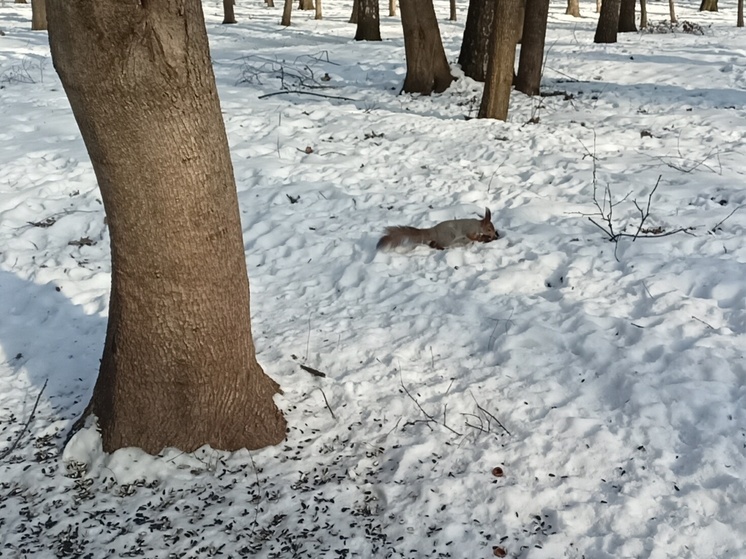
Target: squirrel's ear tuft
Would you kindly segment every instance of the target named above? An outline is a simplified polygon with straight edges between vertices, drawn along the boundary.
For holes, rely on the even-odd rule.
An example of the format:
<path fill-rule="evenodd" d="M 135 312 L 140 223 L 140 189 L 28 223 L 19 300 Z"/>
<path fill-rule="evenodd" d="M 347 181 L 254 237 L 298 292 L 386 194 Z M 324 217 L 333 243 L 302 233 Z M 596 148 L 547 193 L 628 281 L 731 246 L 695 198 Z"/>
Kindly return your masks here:
<path fill-rule="evenodd" d="M 483 220 L 486 222 L 490 222 L 491 220 L 491 212 L 489 208 L 485 208 L 485 214 Z"/>

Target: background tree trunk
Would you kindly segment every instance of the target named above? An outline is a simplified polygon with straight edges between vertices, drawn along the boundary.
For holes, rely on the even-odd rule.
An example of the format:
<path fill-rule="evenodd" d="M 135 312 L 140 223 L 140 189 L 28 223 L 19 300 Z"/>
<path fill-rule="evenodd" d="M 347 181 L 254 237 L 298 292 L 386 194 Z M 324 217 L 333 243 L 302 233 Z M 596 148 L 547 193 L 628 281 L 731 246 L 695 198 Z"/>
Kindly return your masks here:
<path fill-rule="evenodd" d="M 19 4 L 26 4 L 27 2 L 27 0 L 15 0 L 14 3 Z"/>
<path fill-rule="evenodd" d="M 637 32 L 635 17 L 635 8 L 636 0 L 621 0 L 620 9 L 618 32 Z"/>
<path fill-rule="evenodd" d="M 360 41 L 364 40 L 369 41 L 381 41 L 379 7 L 379 0 L 356 0 L 359 7 L 355 40 Z"/>
<path fill-rule="evenodd" d="M 281 19 L 281 25 L 286 26 L 286 27 L 291 25 L 291 17 L 293 2 L 293 0 L 284 0 L 283 13 Z"/>
<path fill-rule="evenodd" d="M 718 5 L 717 0 L 702 0 L 699 11 L 709 11 L 718 12 Z"/>
<path fill-rule="evenodd" d="M 596 13 L 600 13 L 601 11 L 602 4 L 602 0 L 596 0 Z"/>
<path fill-rule="evenodd" d="M 237 23 L 234 12 L 234 8 L 235 0 L 223 0 L 224 16 L 223 24 L 233 24 Z"/>
<path fill-rule="evenodd" d="M 32 0 L 32 15 L 31 30 L 47 30 L 48 28 L 47 17 L 46 0 Z"/>
<path fill-rule="evenodd" d="M 458 62 L 466 76 L 478 81 L 485 81 L 489 56 L 490 41 L 497 2 L 493 0 L 470 0 Z"/>
<path fill-rule="evenodd" d="M 200 0 L 174 0 L 167 2 L 122 2 L 118 0 L 97 0 L 93 10 L 89 0 L 49 0 L 51 54 L 91 159 L 100 189 L 111 237 L 112 282 L 107 333 L 98 378 L 86 413 L 97 416 L 105 452 L 132 445 L 154 454 L 169 446 L 190 452 L 207 443 L 217 449 L 261 448 L 284 440 L 286 423 L 272 400 L 280 387 L 264 373 L 255 358 L 249 315 L 249 289 L 234 176 L 214 78 Z"/>
<path fill-rule="evenodd" d="M 500 0 L 497 5 L 495 16 L 496 25 L 493 26 L 493 32 L 490 43 L 490 53 L 484 91 L 478 116 L 482 118 L 493 118 L 505 121 L 508 115 L 510 93 L 512 86 L 514 74 L 516 45 L 518 35 L 521 31 L 520 26 L 523 8 L 523 0 Z"/>
<path fill-rule="evenodd" d="M 315 5 L 315 15 L 314 19 L 319 20 L 323 19 L 322 8 L 322 0 L 316 0 Z"/>
<path fill-rule="evenodd" d="M 396 8 L 396 0 L 389 0 L 389 16 L 391 17 L 395 17 L 397 13 Z"/>
<path fill-rule="evenodd" d="M 670 19 L 671 23 L 677 23 L 677 19 L 675 11 L 675 5 L 674 0 L 669 0 L 669 7 Z"/>
<path fill-rule="evenodd" d="M 617 32 L 619 23 L 621 0 L 604 0 L 602 5 L 598 23 L 594 38 L 594 43 L 617 43 Z"/>
<path fill-rule="evenodd" d="M 526 0 L 521 49 L 515 89 L 532 96 L 539 95 L 549 7 L 549 0 Z"/>
<path fill-rule="evenodd" d="M 444 50 L 434 9 L 432 0 L 400 0 L 400 6 L 407 66 L 407 71 L 402 92 L 428 95 L 434 92 L 439 93 L 445 91 L 453 80 Z"/>
<path fill-rule="evenodd" d="M 274 0 L 265 0 L 265 2 L 268 8 L 269 7 L 273 8 L 275 7 L 274 2 Z"/>
<path fill-rule="evenodd" d="M 737 5 L 737 27 L 744 27 L 744 4 L 743 0 L 738 0 Z"/>
<path fill-rule="evenodd" d="M 566 11 L 565 13 L 572 16 L 576 17 L 580 17 L 580 13 L 579 0 L 568 0 L 567 5 Z"/>
<path fill-rule="evenodd" d="M 315 10 L 314 1 L 315 0 L 299 0 L 299 4 L 298 8 L 301 10 Z"/>
<path fill-rule="evenodd" d="M 360 0 L 353 0 L 353 4 L 351 16 L 349 22 L 350 23 L 356 24 L 358 21 L 360 4 Z"/>
<path fill-rule="evenodd" d="M 640 0 L 640 9 L 641 13 L 640 26 L 641 29 L 648 27 L 647 3 L 647 0 Z"/>
<path fill-rule="evenodd" d="M 452 21 L 457 21 L 457 9 L 456 0 L 449 0 L 449 20 Z"/>

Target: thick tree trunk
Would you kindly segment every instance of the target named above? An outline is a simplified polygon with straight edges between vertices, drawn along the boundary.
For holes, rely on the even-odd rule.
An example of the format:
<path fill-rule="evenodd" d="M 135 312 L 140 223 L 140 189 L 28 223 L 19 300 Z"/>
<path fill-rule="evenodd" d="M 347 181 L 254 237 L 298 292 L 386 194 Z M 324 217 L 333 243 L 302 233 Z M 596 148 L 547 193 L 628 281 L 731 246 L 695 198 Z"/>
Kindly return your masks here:
<path fill-rule="evenodd" d="M 580 13 L 579 0 L 568 0 L 567 5 L 566 11 L 565 13 L 574 17 L 580 17 Z"/>
<path fill-rule="evenodd" d="M 106 452 L 133 445 L 154 454 L 169 446 L 189 452 L 205 444 L 220 449 L 258 448 L 279 443 L 285 436 L 285 421 L 272 399 L 280 387 L 264 373 L 256 360 L 249 318 L 249 289 L 235 183 L 211 62 L 200 0 L 174 0 L 167 2 L 123 2 L 119 0 L 97 0 L 93 10 L 89 0 L 49 0 L 51 54 L 86 145 L 99 185 L 111 235 L 112 285 L 106 340 L 98 378 L 86 414 L 96 415 Z"/>
<path fill-rule="evenodd" d="M 314 19 L 319 20 L 323 19 L 322 8 L 322 0 L 316 0 L 315 7 L 315 15 Z"/>
<path fill-rule="evenodd" d="M 298 8 L 301 10 L 315 10 L 314 1 L 315 0 L 299 0 L 299 4 Z"/>
<path fill-rule="evenodd" d="M 391 17 L 395 17 L 397 13 L 396 8 L 396 0 L 389 0 L 389 16 Z"/>
<path fill-rule="evenodd" d="M 640 28 L 643 29 L 648 27 L 647 3 L 647 0 L 640 0 L 640 9 L 641 15 L 640 24 Z"/>
<path fill-rule="evenodd" d="M 465 75 L 475 80 L 484 82 L 486 78 L 490 42 L 497 3 L 495 0 L 470 0 L 465 25 L 461 48 L 458 61 Z"/>
<path fill-rule="evenodd" d="M 506 121 L 508 114 L 510 93 L 513 82 L 517 39 L 521 29 L 519 28 L 522 16 L 523 0 L 499 0 L 495 16 L 496 25 L 494 25 L 493 32 L 490 43 L 490 53 L 484 91 L 479 112 L 479 118 L 492 118 Z"/>
<path fill-rule="evenodd" d="M 594 43 L 617 43 L 617 34 L 619 23 L 621 0 L 605 0 L 602 5 L 598 23 L 594 38 Z"/>
<path fill-rule="evenodd" d="M 702 0 L 699 11 L 707 11 L 718 12 L 718 5 L 717 0 Z"/>
<path fill-rule="evenodd" d="M 447 89 L 453 80 L 444 50 L 434 9 L 432 0 L 400 0 L 401 17 L 404 37 L 407 71 L 402 91 L 406 93 L 420 93 L 426 95 L 443 92 Z"/>
<path fill-rule="evenodd" d="M 671 23 L 677 23 L 677 19 L 675 11 L 675 5 L 674 0 L 669 0 L 669 7 L 670 19 Z"/>
<path fill-rule="evenodd" d="M 744 1 L 742 0 L 738 0 L 737 5 L 737 27 L 744 27 Z"/>
<path fill-rule="evenodd" d="M 353 0 L 353 4 L 352 11 L 350 18 L 349 23 L 357 24 L 359 15 L 360 4 L 360 0 Z"/>
<path fill-rule="evenodd" d="M 539 95 L 540 87 L 549 5 L 549 0 L 526 0 L 522 40 L 516 84 L 516 89 L 528 95 Z"/>
<path fill-rule="evenodd" d="M 46 0 L 32 0 L 32 17 L 31 30 L 47 30 L 48 28 L 47 17 Z"/>
<path fill-rule="evenodd" d="M 355 40 L 358 41 L 381 41 L 379 7 L 379 0 L 357 0 L 359 7 Z"/>
<path fill-rule="evenodd" d="M 293 4 L 293 0 L 284 0 L 283 11 L 281 19 L 281 25 L 286 26 L 286 27 L 291 25 L 291 16 Z"/>
<path fill-rule="evenodd" d="M 456 0 L 449 0 L 449 20 L 452 21 L 457 21 L 457 9 Z"/>
<path fill-rule="evenodd" d="M 237 23 L 234 12 L 234 8 L 235 0 L 223 0 L 224 16 L 223 24 L 233 24 Z"/>
<path fill-rule="evenodd" d="M 635 8 L 636 0 L 621 0 L 618 28 L 618 32 L 622 33 L 625 32 L 637 32 L 635 17 Z"/>

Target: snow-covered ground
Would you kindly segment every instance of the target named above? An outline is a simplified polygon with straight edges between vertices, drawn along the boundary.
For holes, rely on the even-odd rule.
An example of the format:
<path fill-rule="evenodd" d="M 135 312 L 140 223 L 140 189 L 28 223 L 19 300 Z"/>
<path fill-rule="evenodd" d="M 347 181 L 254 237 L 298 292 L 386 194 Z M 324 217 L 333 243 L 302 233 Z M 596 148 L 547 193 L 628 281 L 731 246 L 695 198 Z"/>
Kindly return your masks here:
<path fill-rule="evenodd" d="M 746 556 L 746 245 L 746 150 L 746 31 L 735 27 L 735 2 L 722 2 L 722 13 L 698 13 L 692 0 L 678 6 L 679 18 L 703 25 L 706 34 L 623 34 L 615 45 L 593 45 L 596 16 L 591 2 L 582 2 L 583 19 L 564 16 L 564 2 L 552 2 L 543 90 L 557 95 L 533 99 L 513 94 L 509 123 L 475 120 L 481 84 L 460 78 L 446 94 L 425 98 L 398 95 L 405 72 L 400 22 L 382 6 L 382 43 L 355 43 L 347 4 L 325 3 L 325 20 L 295 11 L 293 28 L 279 27 L 280 9 L 239 1 L 236 26 L 221 26 L 221 3 L 211 0 L 204 7 L 239 191 L 252 293 L 252 318 L 259 361 L 286 393 L 277 399 L 291 425 L 286 444 L 254 452 L 145 455 L 133 449 L 104 456 L 94 429 L 82 431 L 65 450 L 62 439 L 92 392 L 105 331 L 110 268 L 108 238 L 95 177 L 49 55 L 45 32 L 30 32 L 30 4 L 0 6 L 0 265 L 0 456 L 21 440 L 0 463 L 0 557 L 309 557 L 476 558 L 502 553 L 521 558 L 741 558 Z M 493 243 L 449 250 L 376 253 L 375 245 L 386 224 L 430 225 L 445 219 L 474 216 L 487 205 L 503 238 Z M 448 58 L 456 60 L 467 8 L 460 2 L 459 22 L 447 22 L 447 2 L 436 3 Z M 588 217 L 605 227 L 611 195 L 613 230 L 635 234 L 659 176 L 643 231 L 671 236 L 610 242 Z M 667 2 L 649 2 L 651 20 L 667 18 Z M 285 94 L 259 98 L 284 88 L 326 95 Z M 305 373 L 300 364 L 326 372 L 325 379 Z"/>

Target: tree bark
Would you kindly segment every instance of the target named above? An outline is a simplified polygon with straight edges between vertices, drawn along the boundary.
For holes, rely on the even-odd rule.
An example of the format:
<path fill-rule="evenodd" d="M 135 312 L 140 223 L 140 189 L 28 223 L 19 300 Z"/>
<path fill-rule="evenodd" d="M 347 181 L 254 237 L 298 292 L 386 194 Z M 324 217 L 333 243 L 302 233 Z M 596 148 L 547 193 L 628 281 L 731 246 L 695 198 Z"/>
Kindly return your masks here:
<path fill-rule="evenodd" d="M 299 4 L 298 8 L 301 10 L 315 10 L 314 1 L 315 0 L 299 0 Z"/>
<path fill-rule="evenodd" d="M 31 30 L 48 30 L 46 0 L 32 0 L 32 17 Z"/>
<path fill-rule="evenodd" d="M 574 17 L 580 17 L 580 13 L 579 0 L 568 0 L 567 5 L 566 11 L 566 15 L 570 15 Z"/>
<path fill-rule="evenodd" d="M 359 15 L 360 4 L 360 0 L 353 0 L 353 4 L 352 11 L 350 18 L 349 23 L 357 24 Z"/>
<path fill-rule="evenodd" d="M 456 0 L 449 0 L 449 20 L 452 21 L 457 21 L 457 9 Z"/>
<path fill-rule="evenodd" d="M 273 8 L 275 7 L 274 2 L 274 0 L 265 0 L 267 7 Z"/>
<path fill-rule="evenodd" d="M 601 11 L 602 4 L 602 0 L 596 0 L 596 13 L 600 13 Z"/>
<path fill-rule="evenodd" d="M 359 7 L 355 40 L 358 41 L 381 41 L 380 27 L 379 0 L 357 0 Z"/>
<path fill-rule="evenodd" d="M 465 75 L 477 81 L 485 82 L 486 77 L 490 43 L 497 2 L 494 0 L 470 0 L 465 25 L 461 48 L 458 61 Z"/>
<path fill-rule="evenodd" d="M 521 29 L 519 28 L 522 16 L 523 0 L 500 0 L 497 5 L 495 16 L 496 25 L 494 25 L 490 45 L 490 53 L 484 91 L 478 116 L 480 118 L 492 118 L 506 121 L 508 114 L 510 93 L 513 82 L 517 39 Z"/>
<path fill-rule="evenodd" d="M 737 5 L 737 27 L 744 27 L 744 4 L 743 0 L 738 0 Z"/>
<path fill-rule="evenodd" d="M 717 0 L 702 0 L 699 11 L 707 11 L 718 12 L 718 5 Z"/>
<path fill-rule="evenodd" d="M 316 0 L 315 5 L 315 15 L 314 19 L 319 20 L 323 19 L 322 8 L 322 0 Z"/>
<path fill-rule="evenodd" d="M 223 0 L 224 16 L 223 24 L 233 24 L 237 23 L 234 12 L 234 8 L 235 0 Z"/>
<path fill-rule="evenodd" d="M 647 3 L 647 0 L 640 0 L 640 9 L 641 15 L 640 24 L 640 28 L 643 29 L 648 27 Z"/>
<path fill-rule="evenodd" d="M 404 37 L 407 72 L 402 90 L 406 93 L 419 93 L 426 95 L 443 92 L 448 88 L 453 80 L 443 46 L 432 0 L 400 0 L 401 17 Z"/>
<path fill-rule="evenodd" d="M 293 2 L 293 0 L 284 0 L 283 11 L 281 19 L 281 25 L 286 27 L 291 25 L 291 17 Z"/>
<path fill-rule="evenodd" d="M 389 16 L 391 17 L 395 17 L 397 13 L 396 8 L 396 0 L 389 0 Z"/>
<path fill-rule="evenodd" d="M 249 317 L 249 288 L 235 182 L 212 67 L 200 0 L 147 1 L 97 0 L 93 10 L 89 0 L 49 0 L 51 57 L 66 92 L 98 180 L 111 238 L 112 282 L 107 332 L 99 374 L 86 414 L 96 415 L 106 453 L 132 445 L 153 454 L 172 446 L 188 453 L 205 444 L 220 449 L 258 448 L 279 443 L 285 437 L 285 420 L 272 400 L 280 387 L 264 373 L 256 360 Z"/>
<path fill-rule="evenodd" d="M 522 40 L 517 77 L 515 86 L 517 90 L 531 96 L 540 94 L 540 86 L 549 7 L 549 0 L 526 0 Z"/>
<path fill-rule="evenodd" d="M 637 32 L 636 22 L 635 21 L 635 8 L 636 0 L 621 0 L 618 28 L 618 32 L 622 33 L 625 32 Z"/>
<path fill-rule="evenodd" d="M 594 38 L 594 43 L 617 43 L 617 34 L 619 23 L 621 0 L 605 0 L 602 5 L 598 23 Z"/>
<path fill-rule="evenodd" d="M 677 19 L 675 11 L 675 5 L 674 0 L 669 0 L 669 6 L 670 20 L 672 24 L 673 24 L 677 23 Z"/>

